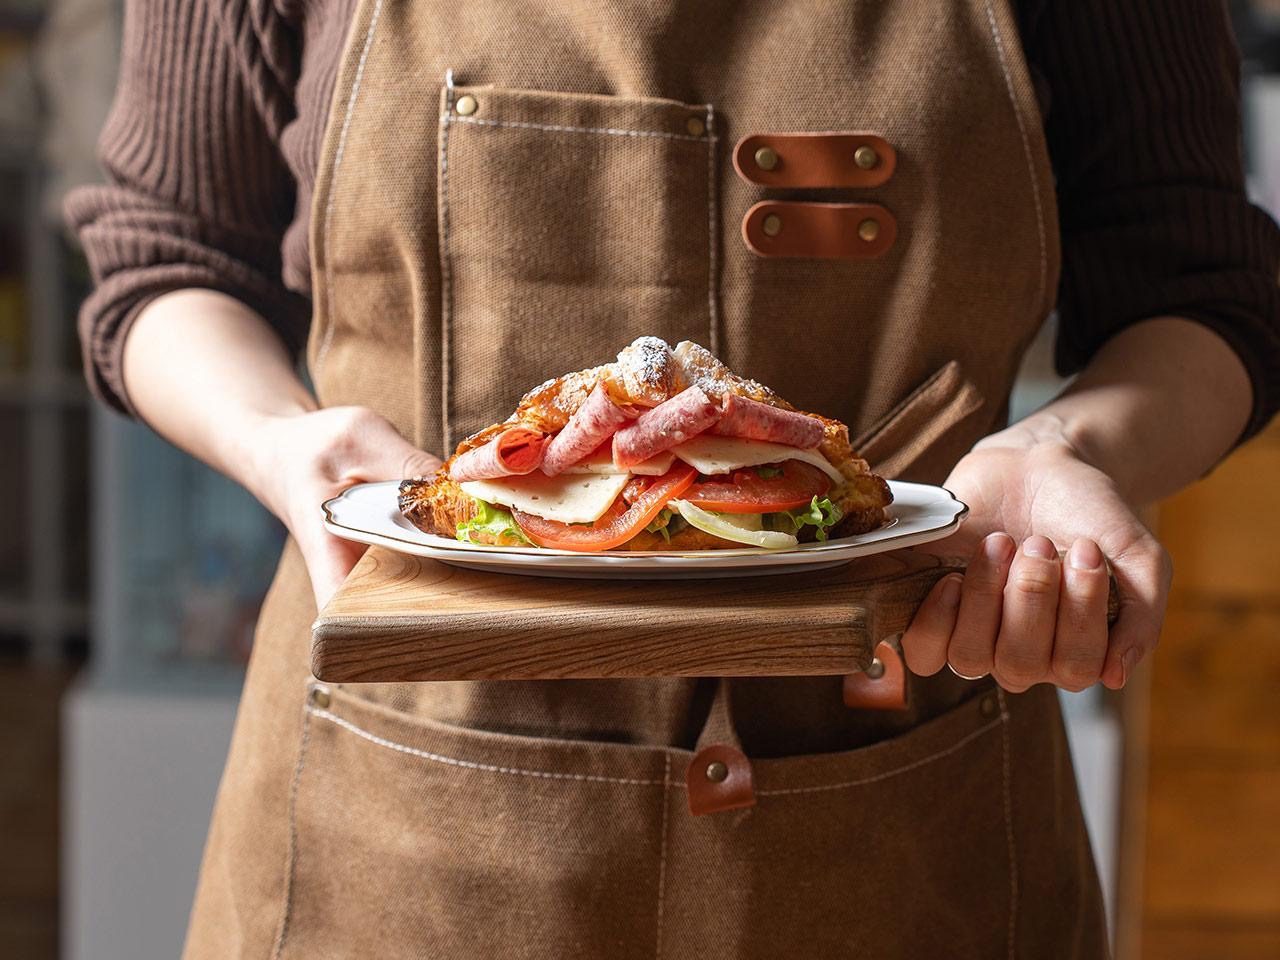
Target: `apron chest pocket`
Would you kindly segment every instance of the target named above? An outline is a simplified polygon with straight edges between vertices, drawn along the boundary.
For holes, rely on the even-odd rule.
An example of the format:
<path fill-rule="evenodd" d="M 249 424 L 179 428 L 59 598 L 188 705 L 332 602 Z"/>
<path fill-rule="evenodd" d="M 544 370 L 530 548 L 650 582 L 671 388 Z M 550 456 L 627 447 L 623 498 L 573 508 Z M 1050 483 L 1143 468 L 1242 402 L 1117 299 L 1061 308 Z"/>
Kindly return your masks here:
<path fill-rule="evenodd" d="M 477 87 L 452 87 L 444 89 L 438 163 L 445 409 L 446 450 L 474 431 L 505 418 L 528 386 L 563 372 L 593 366 L 642 334 L 714 344 L 715 170 L 714 115 L 709 107 L 666 100 Z"/>

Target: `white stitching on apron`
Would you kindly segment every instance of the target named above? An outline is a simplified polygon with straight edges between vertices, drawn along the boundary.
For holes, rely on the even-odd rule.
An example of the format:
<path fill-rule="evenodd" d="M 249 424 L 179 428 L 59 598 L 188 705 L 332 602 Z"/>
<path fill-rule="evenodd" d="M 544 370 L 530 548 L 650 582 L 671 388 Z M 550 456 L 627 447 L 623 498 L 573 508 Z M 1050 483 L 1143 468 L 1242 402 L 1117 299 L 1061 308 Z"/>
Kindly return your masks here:
<path fill-rule="evenodd" d="M 972 732 L 943 750 L 919 759 L 901 767 L 869 777 L 856 780 L 817 786 L 756 791 L 757 796 L 775 796 L 801 794 L 835 790 L 876 783 L 913 770 L 958 751 L 978 737 L 988 732 L 1001 724 L 1002 720 L 994 720 Z"/>
<path fill-rule="evenodd" d="M 1047 246 L 1044 215 L 1036 167 L 1032 154 L 1028 134 L 1021 111 L 1019 110 L 1013 85 L 1007 62 L 1003 41 L 998 28 L 990 0 L 986 0 L 987 15 L 1002 71 L 1005 79 L 1007 91 L 1020 134 L 1033 192 L 1039 240 L 1040 258 L 1040 275 L 1038 293 L 1038 298 L 1043 305 L 1045 299 L 1048 268 L 1047 263 Z"/>
<path fill-rule="evenodd" d="M 330 176 L 329 189 L 325 212 L 324 233 L 324 246 L 327 257 L 331 246 L 329 241 L 335 198 L 335 186 L 342 158 L 344 154 L 347 135 L 362 82 L 366 62 L 374 37 L 384 0 L 377 0 L 366 35 L 339 137 Z M 321 346 L 317 352 L 314 374 L 319 370 L 331 345 L 336 324 L 332 281 L 333 273 L 332 266 L 326 263 L 325 276 L 325 287 L 328 299 L 329 321 Z"/>
<path fill-rule="evenodd" d="M 446 72 L 446 106 L 441 119 L 441 158 L 440 162 L 441 192 L 439 216 L 439 229 L 440 233 L 439 252 L 441 276 L 441 452 L 447 458 L 452 451 L 450 412 L 450 385 L 451 347 L 453 297 L 449 261 L 448 161 L 449 132 L 452 121 L 454 86 L 452 69 Z"/>
<path fill-rule="evenodd" d="M 1015 954 L 1016 917 L 1018 902 L 1018 877 L 1016 851 L 1012 814 L 1010 744 L 1008 725 L 1009 715 L 1004 690 L 997 687 L 997 695 L 1000 707 L 1000 722 L 1002 730 L 1003 792 L 1007 845 L 1010 875 L 1010 909 L 1007 938 L 1009 960 L 1014 960 Z"/>
<path fill-rule="evenodd" d="M 493 127 L 509 127 L 554 132 L 562 132 L 596 134 L 617 136 L 646 137 L 688 141 L 702 141 L 707 137 L 659 131 L 634 130 L 617 128 L 587 127 L 547 124 L 519 121 L 485 119 L 473 117 L 452 117 L 451 122 Z"/>
<path fill-rule="evenodd" d="M 719 336 L 718 332 L 717 285 L 718 196 L 716 174 L 716 154 L 717 138 L 714 125 L 715 116 L 713 106 L 709 103 L 706 108 L 706 126 L 708 145 L 708 216 L 709 244 L 708 295 L 709 323 L 709 349 L 713 355 L 720 357 Z"/>
<path fill-rule="evenodd" d="M 471 770 L 546 779 L 623 784 L 628 785 L 657 785 L 666 786 L 667 779 L 620 778 L 600 775 L 575 774 L 499 766 L 474 762 L 421 750 L 380 737 L 327 710 L 307 706 L 308 712 L 317 717 L 327 720 L 367 741 L 394 751 L 429 761 Z"/>
<path fill-rule="evenodd" d="M 656 911 L 655 957 L 661 957 L 664 912 L 665 874 L 667 853 L 669 793 L 670 779 L 670 754 L 666 754 L 664 766 L 660 852 L 658 876 L 658 887 Z"/>
<path fill-rule="evenodd" d="M 296 808 L 301 776 L 303 771 L 310 735 L 310 710 L 305 710 L 303 720 L 303 728 L 298 758 L 290 788 L 288 806 L 289 840 L 285 886 L 285 895 L 281 919 L 272 953 L 272 960 L 277 960 L 282 954 L 289 929 L 297 855 L 297 835 Z"/>

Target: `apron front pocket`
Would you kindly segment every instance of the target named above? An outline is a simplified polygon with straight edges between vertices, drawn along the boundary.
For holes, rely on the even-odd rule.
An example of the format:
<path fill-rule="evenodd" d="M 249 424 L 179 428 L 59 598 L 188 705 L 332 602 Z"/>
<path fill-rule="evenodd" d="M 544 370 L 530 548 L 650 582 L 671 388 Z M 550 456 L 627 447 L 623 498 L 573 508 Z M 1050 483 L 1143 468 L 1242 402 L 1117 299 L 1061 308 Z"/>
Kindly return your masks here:
<path fill-rule="evenodd" d="M 287 895 L 277 957 L 653 957 L 665 797 L 670 785 L 669 761 L 660 751 L 616 745 L 493 734 L 445 725 L 400 713 L 340 690 L 316 687 L 309 698 L 290 811 L 291 845 Z"/>
<path fill-rule="evenodd" d="M 710 107 L 667 100 L 478 87 L 451 87 L 444 90 L 439 148 L 439 184 L 445 448 L 449 449 L 466 435 L 507 417 L 526 390 L 550 377 L 606 362 L 636 336 L 655 335 L 672 343 L 689 338 L 715 349 L 714 220 L 716 203 L 714 118 Z"/>
<path fill-rule="evenodd" d="M 666 897 L 668 942 L 680 942 L 687 956 L 762 957 L 989 958 L 1010 956 L 1016 906 L 1017 845 L 1010 815 L 1009 742 L 1005 699 L 992 687 L 902 735 L 851 751 L 752 761 L 757 806 L 741 812 L 674 818 L 668 853 Z M 741 939 L 732 946 L 715 941 L 724 929 Z M 705 912 L 712 908 L 722 915 L 718 924 L 706 923 Z M 713 908 L 702 890 L 716 889 Z"/>

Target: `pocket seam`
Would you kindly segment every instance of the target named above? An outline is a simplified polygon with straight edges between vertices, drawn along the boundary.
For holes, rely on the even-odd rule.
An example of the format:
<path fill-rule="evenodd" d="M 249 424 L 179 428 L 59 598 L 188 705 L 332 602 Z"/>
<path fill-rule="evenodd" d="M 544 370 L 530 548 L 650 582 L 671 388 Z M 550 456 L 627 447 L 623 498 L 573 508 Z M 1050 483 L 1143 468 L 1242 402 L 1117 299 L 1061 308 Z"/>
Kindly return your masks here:
<path fill-rule="evenodd" d="M 525 121 L 495 120 L 471 117 L 460 117 L 447 114 L 440 119 L 447 124 L 470 124 L 493 127 L 506 127 L 554 132 L 563 132 L 621 136 L 658 138 L 683 141 L 704 142 L 714 138 L 705 135 L 697 136 L 670 132 L 598 127 L 581 127 L 565 125 L 543 124 Z"/>
<path fill-rule="evenodd" d="M 328 710 L 308 705 L 306 709 L 308 714 L 328 721 L 368 742 L 396 752 L 432 762 L 464 769 L 508 775 L 545 779 L 651 786 L 667 786 L 666 779 L 624 778 L 593 774 L 579 774 L 511 767 L 476 762 L 423 750 L 379 736 Z"/>
<path fill-rule="evenodd" d="M 289 842 L 286 866 L 284 900 L 276 939 L 271 956 L 272 960 L 280 960 L 286 943 L 292 913 L 298 846 L 297 823 L 297 801 L 310 739 L 311 727 L 310 709 L 304 709 L 303 726 L 297 762 L 290 787 L 288 807 Z"/>
<path fill-rule="evenodd" d="M 1016 952 L 1015 943 L 1018 902 L 1018 878 L 1016 845 L 1013 824 L 1012 807 L 1010 741 L 1008 719 L 1008 707 L 1004 689 L 997 687 L 997 696 L 1000 709 L 999 721 L 1002 726 L 1002 750 L 1004 814 L 1010 881 L 1010 905 L 1007 935 L 1008 960 L 1015 960 Z"/>
<path fill-rule="evenodd" d="M 957 741 L 942 749 L 905 765 L 867 777 L 835 783 L 793 788 L 760 789 L 756 791 L 756 796 L 779 796 L 814 793 L 844 789 L 876 783 L 914 770 L 959 751 L 981 736 L 1004 724 L 1005 720 L 1003 716 L 979 727 Z"/>

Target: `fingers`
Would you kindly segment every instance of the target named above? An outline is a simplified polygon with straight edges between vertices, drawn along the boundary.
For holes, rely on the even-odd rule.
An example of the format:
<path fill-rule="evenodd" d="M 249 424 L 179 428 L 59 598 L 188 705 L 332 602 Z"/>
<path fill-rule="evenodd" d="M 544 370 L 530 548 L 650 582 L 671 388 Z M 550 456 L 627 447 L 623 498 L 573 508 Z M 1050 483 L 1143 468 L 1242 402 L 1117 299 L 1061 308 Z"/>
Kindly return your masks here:
<path fill-rule="evenodd" d="M 1000 628 L 1005 584 L 1016 549 L 1013 539 L 1006 534 L 997 532 L 987 536 L 976 551 L 964 576 L 956 622 L 947 651 L 947 661 L 956 672 L 966 677 L 976 677 L 991 673 L 993 668 L 996 638 Z"/>
<path fill-rule="evenodd" d="M 1049 677 L 1059 599 L 1061 567 L 1056 548 L 1051 540 L 1042 536 L 1032 536 L 1023 543 L 1012 562 L 1003 595 L 1003 611 L 996 643 L 992 673 L 1000 685 L 1011 692 L 1021 692 Z"/>
<path fill-rule="evenodd" d="M 297 538 L 308 570 L 318 612 L 329 601 L 345 580 L 366 549 L 365 545 L 334 537 L 321 528 Z"/>
<path fill-rule="evenodd" d="M 1072 545 L 1063 564 L 1063 583 L 1058 610 L 1052 658 L 1053 681 L 1059 686 L 1074 692 L 1085 689 L 1100 679 L 1107 654 L 1108 632 L 1106 617 L 1109 577 L 1102 553 L 1094 541 L 1081 538 Z"/>
<path fill-rule="evenodd" d="M 1138 662 L 1155 648 L 1159 637 L 1172 576 L 1172 564 L 1169 555 L 1153 537 L 1147 536 L 1120 555 L 1112 558 L 1113 568 L 1119 589 L 1121 604 L 1119 617 L 1110 634 L 1110 642 L 1101 679 L 1110 689 L 1118 689 L 1126 683 Z"/>
<path fill-rule="evenodd" d="M 902 638 L 902 649 L 907 665 L 917 676 L 928 676 L 935 674 L 945 666 L 948 647 L 958 613 L 963 579 L 960 574 L 951 574 L 941 579 L 928 594 Z"/>
<path fill-rule="evenodd" d="M 1156 645 L 1171 577 L 1169 558 L 1154 539 L 1144 540 L 1114 561 L 1122 598 L 1121 617 L 1109 634 L 1106 616 L 1109 585 L 1108 569 L 1097 542 L 1083 537 L 1075 542 L 1063 561 L 1048 538 L 1033 535 L 1018 549 L 1007 535 L 995 532 L 979 545 L 964 576 L 950 574 L 933 587 L 901 641 L 906 664 L 916 675 L 930 676 L 948 664 L 964 678 L 992 674 L 1006 691 L 1019 692 L 1046 681 L 1072 691 L 1080 691 L 1100 680 L 1113 689 L 1123 686 L 1136 663 Z"/>

